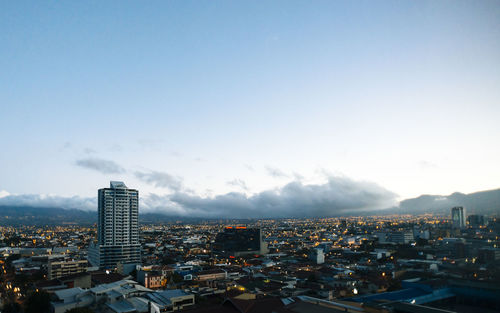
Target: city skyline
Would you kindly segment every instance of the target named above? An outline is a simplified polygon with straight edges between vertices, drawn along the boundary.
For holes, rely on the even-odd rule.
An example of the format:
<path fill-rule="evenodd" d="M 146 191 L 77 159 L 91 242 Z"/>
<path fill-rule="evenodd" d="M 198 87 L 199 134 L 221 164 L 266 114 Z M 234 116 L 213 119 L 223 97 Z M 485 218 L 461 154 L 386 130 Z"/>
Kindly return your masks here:
<path fill-rule="evenodd" d="M 500 169 L 498 165 L 500 100 L 499 11 L 497 2 L 384 2 L 358 4 L 319 2 L 312 6 L 305 3 L 208 3 L 102 4 L 92 3 L 22 4 L 2 3 L 0 12 L 1 42 L 0 106 L 0 131 L 3 151 L 0 155 L 0 205 L 47 205 L 96 209 L 95 190 L 112 179 L 125 181 L 141 190 L 141 209 L 186 213 L 222 205 L 229 210 L 235 202 L 243 208 L 275 204 L 305 203 L 312 198 L 320 199 L 320 206 L 350 210 L 380 209 L 396 205 L 401 200 L 425 194 L 447 195 L 499 188 Z"/>
<path fill-rule="evenodd" d="M 410 1 L 390 0 L 162 1 L 85 1 L 0 1 L 0 309 L 2 313 L 149 313 L 153 312 L 226 313 L 416 313 L 487 313 L 500 312 L 500 0 L 430 0 Z"/>

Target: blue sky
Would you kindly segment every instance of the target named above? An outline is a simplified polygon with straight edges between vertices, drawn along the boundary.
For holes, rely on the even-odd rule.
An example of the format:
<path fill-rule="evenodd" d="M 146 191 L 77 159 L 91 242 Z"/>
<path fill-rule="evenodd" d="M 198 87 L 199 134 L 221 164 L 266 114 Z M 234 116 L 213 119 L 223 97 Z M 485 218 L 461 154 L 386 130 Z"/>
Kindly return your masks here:
<path fill-rule="evenodd" d="M 500 1 L 240 1 L 160 1 L 4 2 L 0 4 L 0 185 L 0 197 L 32 195 L 43 197 L 95 197 L 97 188 L 106 186 L 110 180 L 122 180 L 141 191 L 144 199 L 158 197 L 171 204 L 172 195 L 180 193 L 208 201 L 235 191 L 248 199 L 268 190 L 280 194 L 286 185 L 297 181 L 302 186 L 323 186 L 336 179 L 360 188 L 367 182 L 390 192 L 394 201 L 426 193 L 445 194 L 456 191 L 467 192 L 500 187 L 500 144 Z"/>

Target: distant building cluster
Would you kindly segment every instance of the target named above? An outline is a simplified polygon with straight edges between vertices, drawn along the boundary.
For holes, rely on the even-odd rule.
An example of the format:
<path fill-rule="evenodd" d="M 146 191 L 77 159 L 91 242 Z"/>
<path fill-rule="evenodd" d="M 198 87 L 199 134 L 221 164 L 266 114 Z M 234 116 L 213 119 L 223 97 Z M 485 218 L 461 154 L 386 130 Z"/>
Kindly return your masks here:
<path fill-rule="evenodd" d="M 267 244 L 263 241 L 261 229 L 259 228 L 248 228 L 244 226 L 226 226 L 223 231 L 217 234 L 213 247 L 213 252 L 230 257 L 237 257 L 242 255 L 255 254 L 262 255 L 267 253 Z"/>

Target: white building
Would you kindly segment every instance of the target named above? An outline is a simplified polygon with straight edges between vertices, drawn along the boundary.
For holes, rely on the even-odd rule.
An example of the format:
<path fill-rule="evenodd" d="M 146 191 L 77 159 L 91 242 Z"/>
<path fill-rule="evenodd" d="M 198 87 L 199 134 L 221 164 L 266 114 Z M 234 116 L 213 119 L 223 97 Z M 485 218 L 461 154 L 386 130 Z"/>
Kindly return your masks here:
<path fill-rule="evenodd" d="M 110 181 L 110 188 L 99 189 L 98 194 L 98 236 L 97 244 L 92 245 L 89 249 L 89 261 L 95 266 L 107 268 L 115 267 L 119 263 L 127 264 L 134 263 L 140 263 L 140 250 L 138 220 L 138 202 L 139 198 L 138 191 L 133 189 L 128 189 L 126 185 L 122 182 Z"/>
<path fill-rule="evenodd" d="M 57 313 L 63 313 L 73 308 L 90 307 L 94 312 L 125 313 L 135 312 L 139 313 L 162 312 L 171 312 L 184 309 L 195 304 L 195 295 L 181 290 L 167 290 L 155 292 L 138 284 L 137 282 L 130 280 L 122 280 L 112 283 L 99 285 L 89 289 L 73 288 L 56 291 L 54 293 L 54 298 L 51 302 L 52 312 Z"/>

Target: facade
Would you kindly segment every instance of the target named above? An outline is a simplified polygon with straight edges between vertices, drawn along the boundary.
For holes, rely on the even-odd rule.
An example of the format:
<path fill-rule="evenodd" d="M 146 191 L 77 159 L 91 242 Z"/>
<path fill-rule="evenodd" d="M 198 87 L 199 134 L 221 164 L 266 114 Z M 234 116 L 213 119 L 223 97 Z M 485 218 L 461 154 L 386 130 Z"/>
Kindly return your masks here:
<path fill-rule="evenodd" d="M 219 280 L 223 280 L 227 278 L 227 272 L 221 269 L 213 269 L 211 270 L 207 270 L 196 273 L 196 280 L 200 281 Z"/>
<path fill-rule="evenodd" d="M 310 253 L 309 258 L 311 260 L 315 263 L 318 264 L 322 264 L 325 262 L 325 258 L 323 249 L 318 248 L 316 249 L 315 249 Z"/>
<path fill-rule="evenodd" d="M 147 288 L 154 289 L 161 288 L 163 285 L 164 280 L 166 283 L 166 277 L 163 276 L 161 272 L 148 270 L 149 271 L 143 270 L 139 270 L 137 273 L 137 281 Z"/>
<path fill-rule="evenodd" d="M 407 244 L 414 240 L 414 237 L 412 232 L 409 232 L 400 231 L 396 232 L 391 232 L 389 241 L 394 243 L 401 244 Z"/>
<path fill-rule="evenodd" d="M 172 290 L 165 290 L 147 294 L 147 298 L 151 303 L 151 308 L 150 312 L 170 312 L 175 311 L 182 310 L 191 306 L 195 304 L 195 298 L 194 294 L 188 293 L 183 290 L 177 289 Z"/>
<path fill-rule="evenodd" d="M 89 250 L 89 259 L 92 265 L 104 268 L 109 268 L 116 267 L 118 263 L 129 264 L 140 263 L 140 251 L 138 217 L 138 202 L 139 198 L 138 191 L 134 189 L 128 189 L 126 185 L 122 182 L 110 181 L 110 188 L 99 189 L 98 194 L 98 232 L 97 244 L 92 245 Z"/>
<path fill-rule="evenodd" d="M 48 265 L 48 280 L 59 278 L 65 276 L 71 275 L 87 271 L 88 261 L 86 260 L 75 260 L 53 261 L 49 260 Z"/>
<path fill-rule="evenodd" d="M 478 251 L 478 259 L 479 263 L 483 264 L 492 263 L 496 262 L 500 260 L 500 248 L 487 247 L 483 248 Z"/>
<path fill-rule="evenodd" d="M 483 226 L 486 224 L 485 221 L 485 219 L 483 215 L 469 215 L 467 218 L 468 223 L 470 227 L 474 227 L 474 228 L 478 227 Z"/>
<path fill-rule="evenodd" d="M 414 239 L 414 237 L 413 232 L 405 231 L 396 231 L 394 232 L 378 232 L 374 233 L 376 237 L 377 236 L 379 243 L 383 244 L 387 243 L 406 244 L 411 243 Z"/>
<path fill-rule="evenodd" d="M 465 228 L 466 226 L 466 211 L 464 207 L 453 207 L 451 210 L 451 216 L 452 220 L 453 228 Z"/>
<path fill-rule="evenodd" d="M 249 228 L 242 226 L 229 226 L 224 229 L 225 230 L 216 236 L 215 242 L 213 247 L 213 251 L 220 254 L 227 255 L 230 257 L 235 257 L 248 254 L 265 254 L 268 252 L 267 245 L 263 240 L 261 230 L 260 228 Z"/>

